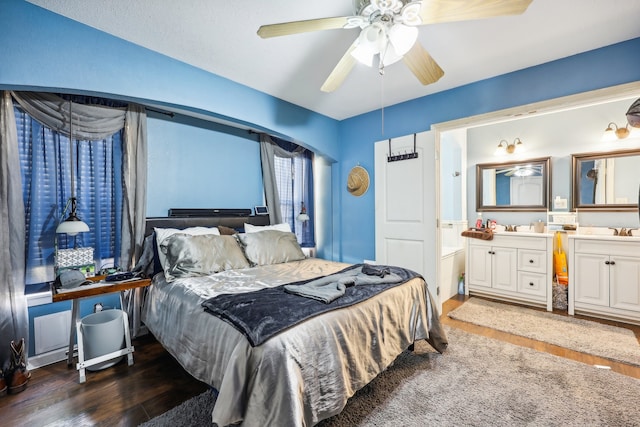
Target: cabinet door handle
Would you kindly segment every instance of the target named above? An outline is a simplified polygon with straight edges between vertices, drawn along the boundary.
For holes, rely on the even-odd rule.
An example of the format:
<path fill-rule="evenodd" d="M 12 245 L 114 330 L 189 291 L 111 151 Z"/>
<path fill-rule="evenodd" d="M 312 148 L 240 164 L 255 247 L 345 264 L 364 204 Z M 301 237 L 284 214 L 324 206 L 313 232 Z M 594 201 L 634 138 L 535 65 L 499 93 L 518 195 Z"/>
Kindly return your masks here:
<path fill-rule="evenodd" d="M 535 262 L 533 261 L 535 260 L 531 259 L 528 261 L 532 264 Z"/>
<path fill-rule="evenodd" d="M 528 284 L 532 287 L 535 285 L 533 284 L 535 283 L 531 282 Z"/>
<path fill-rule="evenodd" d="M 609 265 L 610 264 L 611 265 L 615 265 L 615 261 L 610 261 Z"/>

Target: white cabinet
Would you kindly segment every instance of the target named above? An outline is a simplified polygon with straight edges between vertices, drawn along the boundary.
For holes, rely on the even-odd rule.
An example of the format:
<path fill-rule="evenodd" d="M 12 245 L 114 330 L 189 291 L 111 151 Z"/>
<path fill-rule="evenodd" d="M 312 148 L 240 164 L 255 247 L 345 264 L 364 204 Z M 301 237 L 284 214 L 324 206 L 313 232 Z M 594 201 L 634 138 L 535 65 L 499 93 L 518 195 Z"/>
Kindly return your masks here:
<path fill-rule="evenodd" d="M 570 236 L 569 241 L 569 314 L 587 314 L 605 318 L 620 319 L 636 323 L 640 323 L 640 238 L 630 237 L 600 236 Z"/>
<path fill-rule="evenodd" d="M 467 238 L 467 255 L 466 278 L 469 293 L 500 299 L 545 307 L 550 311 L 552 306 L 551 293 L 551 269 L 552 243 L 551 236 L 532 233 L 500 233 L 494 235 L 493 239 L 489 241 Z"/>

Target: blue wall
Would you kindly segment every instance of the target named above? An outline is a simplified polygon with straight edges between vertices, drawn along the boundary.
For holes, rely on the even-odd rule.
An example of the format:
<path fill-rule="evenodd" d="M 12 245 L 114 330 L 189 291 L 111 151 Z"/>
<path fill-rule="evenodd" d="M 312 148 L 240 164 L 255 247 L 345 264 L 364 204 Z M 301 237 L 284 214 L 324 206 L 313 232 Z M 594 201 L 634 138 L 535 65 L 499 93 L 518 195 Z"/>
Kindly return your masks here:
<path fill-rule="evenodd" d="M 250 208 L 264 204 L 259 144 L 256 135 L 245 131 L 214 123 L 182 116 L 173 118 L 159 114 L 149 113 L 147 124 L 148 128 L 148 187 L 147 216 L 166 216 L 169 208 L 179 207 L 200 208 Z"/>

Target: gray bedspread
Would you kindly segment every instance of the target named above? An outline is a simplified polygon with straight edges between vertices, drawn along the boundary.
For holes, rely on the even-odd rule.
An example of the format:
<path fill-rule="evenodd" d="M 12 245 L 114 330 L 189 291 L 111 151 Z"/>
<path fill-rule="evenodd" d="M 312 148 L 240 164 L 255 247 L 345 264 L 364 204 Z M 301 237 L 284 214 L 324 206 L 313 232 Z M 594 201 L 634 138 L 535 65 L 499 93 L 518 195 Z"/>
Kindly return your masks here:
<path fill-rule="evenodd" d="M 351 266 L 333 274 L 318 278 L 242 294 L 227 294 L 211 298 L 202 303 L 206 311 L 230 323 L 245 335 L 253 347 L 257 346 L 273 336 L 307 319 L 329 311 L 351 306 L 370 298 L 388 289 L 399 285 L 419 275 L 411 270 L 390 266 L 374 268 L 372 274 L 363 273 L 363 267 L 369 271 L 365 265 L 360 264 Z M 376 275 L 376 271 L 386 271 L 386 274 Z"/>

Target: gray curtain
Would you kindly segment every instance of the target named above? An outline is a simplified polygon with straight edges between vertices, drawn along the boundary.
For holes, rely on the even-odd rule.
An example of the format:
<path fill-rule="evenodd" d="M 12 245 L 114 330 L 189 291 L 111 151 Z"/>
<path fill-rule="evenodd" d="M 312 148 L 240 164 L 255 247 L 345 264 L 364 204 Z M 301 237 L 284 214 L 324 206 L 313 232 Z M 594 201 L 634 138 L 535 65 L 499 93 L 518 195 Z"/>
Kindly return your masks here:
<path fill-rule="evenodd" d="M 24 337 L 28 342 L 28 316 L 26 299 L 24 294 L 25 284 L 25 235 L 24 206 L 22 196 L 21 172 L 19 160 L 16 125 L 12 100 L 9 92 L 3 91 L 0 109 L 0 265 L 0 368 L 8 368 L 10 357 L 10 341 L 16 341 Z"/>
<path fill-rule="evenodd" d="M 260 134 L 261 161 L 262 169 L 263 183 L 266 202 L 269 210 L 270 224 L 279 224 L 283 222 L 280 206 L 280 201 L 275 174 L 274 156 L 285 158 L 290 158 L 297 157 L 300 153 L 292 152 L 288 152 L 273 142 L 270 136 L 264 134 Z"/>
<path fill-rule="evenodd" d="M 99 140 L 107 138 L 117 132 L 125 126 L 125 109 L 94 105 L 86 105 L 73 103 L 72 109 L 73 121 L 73 131 L 74 137 L 90 140 Z M 17 92 L 13 91 L 12 95 L 22 108 L 34 119 L 48 127 L 62 133 L 69 134 L 69 111 L 70 103 L 54 94 L 30 92 Z"/>
<path fill-rule="evenodd" d="M 144 239 L 144 223 L 146 215 L 147 142 L 146 121 L 146 113 L 144 107 L 132 103 L 126 108 L 117 108 L 95 105 L 88 105 L 73 103 L 71 110 L 73 117 L 73 135 L 82 139 L 95 140 L 103 139 L 124 128 L 123 165 L 123 180 L 124 192 L 120 253 L 116 264 L 130 271 L 134 266 Z M 63 133 L 70 134 L 69 121 L 70 102 L 50 93 L 18 92 L 11 92 L 12 96 L 29 115 L 46 126 Z M 133 313 L 130 295 L 125 300 L 125 307 L 131 319 L 137 318 L 138 313 Z M 16 159 L 18 179 L 20 175 L 19 164 Z M 15 139 L 15 150 L 17 150 L 17 139 Z M 15 134 L 15 118 L 13 124 Z M 13 108 L 10 114 L 13 118 Z M 22 250 L 24 254 L 24 241 Z"/>
<path fill-rule="evenodd" d="M 144 107 L 137 105 L 130 104 L 126 112 L 123 154 L 123 178 L 124 192 L 121 236 L 120 255 L 115 264 L 122 266 L 131 271 L 142 253 L 144 239 L 146 212 L 147 149 L 147 138 L 146 115 Z M 133 329 L 132 334 L 135 338 L 138 334 L 139 316 L 140 314 L 138 308 L 141 302 L 141 289 L 127 291 L 123 300 L 124 308 L 127 312 Z"/>

